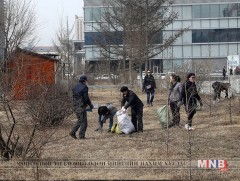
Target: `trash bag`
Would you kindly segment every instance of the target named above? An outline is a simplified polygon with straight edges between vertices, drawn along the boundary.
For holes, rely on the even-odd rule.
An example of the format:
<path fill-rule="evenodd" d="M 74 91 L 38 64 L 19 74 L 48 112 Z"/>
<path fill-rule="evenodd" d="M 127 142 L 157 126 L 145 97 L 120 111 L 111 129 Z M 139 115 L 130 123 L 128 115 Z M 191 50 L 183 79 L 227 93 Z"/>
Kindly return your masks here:
<path fill-rule="evenodd" d="M 157 109 L 157 114 L 159 118 L 159 121 L 163 128 L 167 128 L 169 123 L 168 116 L 168 107 L 169 106 L 165 105 L 160 107 Z"/>
<path fill-rule="evenodd" d="M 131 123 L 131 119 L 128 114 L 127 111 L 125 111 L 119 110 L 118 112 L 117 110 L 116 116 L 117 114 L 118 124 L 119 126 L 121 131 L 126 134 L 129 134 L 133 132 L 134 130 L 135 132 L 135 128 L 132 122 Z"/>

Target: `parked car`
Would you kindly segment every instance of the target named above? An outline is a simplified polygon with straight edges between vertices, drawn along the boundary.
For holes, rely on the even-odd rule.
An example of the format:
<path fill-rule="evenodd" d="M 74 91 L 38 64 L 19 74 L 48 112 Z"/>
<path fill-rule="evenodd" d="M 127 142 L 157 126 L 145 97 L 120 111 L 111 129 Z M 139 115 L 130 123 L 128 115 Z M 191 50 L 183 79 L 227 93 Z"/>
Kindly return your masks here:
<path fill-rule="evenodd" d="M 143 71 L 142 74 L 142 79 L 146 78 L 145 77 L 145 71 Z M 140 80 L 140 75 L 138 73 L 137 78 L 137 80 Z"/>
<path fill-rule="evenodd" d="M 112 79 L 116 79 L 119 77 L 116 75 L 112 74 L 108 75 L 110 74 L 102 74 L 101 76 L 94 78 L 97 80 L 107 80 Z"/>
<path fill-rule="evenodd" d="M 110 78 L 108 74 L 104 74 L 99 78 L 102 80 L 108 80 Z"/>
<path fill-rule="evenodd" d="M 166 74 L 164 73 L 160 73 L 160 77 L 161 79 L 165 79 L 166 78 Z"/>

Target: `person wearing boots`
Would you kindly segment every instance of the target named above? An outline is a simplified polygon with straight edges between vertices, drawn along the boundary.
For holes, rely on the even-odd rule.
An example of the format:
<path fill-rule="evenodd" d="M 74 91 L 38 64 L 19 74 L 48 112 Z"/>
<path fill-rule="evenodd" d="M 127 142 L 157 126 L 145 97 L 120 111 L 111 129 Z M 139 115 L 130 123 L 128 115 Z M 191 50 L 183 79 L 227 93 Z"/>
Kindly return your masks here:
<path fill-rule="evenodd" d="M 76 115 L 78 120 L 77 121 L 69 134 L 72 138 L 77 139 L 76 134 L 76 133 L 80 128 L 79 134 L 79 138 L 81 139 L 85 139 L 85 133 L 87 129 L 88 122 L 87 121 L 87 113 L 86 109 L 89 105 L 90 109 L 93 109 L 93 104 L 92 104 L 88 94 L 87 79 L 88 78 L 84 75 L 83 74 L 80 78 L 79 83 L 72 89 L 73 95 L 73 105 L 74 111 Z"/>
<path fill-rule="evenodd" d="M 115 113 L 116 115 L 117 109 L 117 108 L 111 104 L 109 104 L 105 106 L 101 106 L 98 108 L 99 122 L 99 127 L 94 131 L 102 131 L 103 126 L 103 122 L 104 124 L 108 118 L 109 120 L 109 125 L 108 132 L 111 132 L 111 129 L 113 125 L 113 120 Z"/>
<path fill-rule="evenodd" d="M 147 74 L 144 78 L 143 87 L 143 92 L 146 92 L 147 96 L 147 104 L 148 106 L 152 106 L 153 101 L 155 93 L 156 85 L 155 80 L 153 74 L 152 76 L 150 69 L 149 71 L 148 69 Z"/>
<path fill-rule="evenodd" d="M 172 127 L 179 126 L 180 120 L 180 115 L 179 110 L 180 112 L 180 107 L 177 105 L 180 98 L 182 89 L 182 85 L 180 81 L 180 77 L 174 74 L 171 74 L 170 77 L 170 86 L 168 100 L 168 104 L 169 104 L 172 115 L 172 123 L 169 124 L 169 127 Z"/>
<path fill-rule="evenodd" d="M 131 107 L 131 120 L 135 128 L 135 131 L 138 132 L 143 132 L 143 123 L 142 119 L 143 115 L 143 107 L 144 105 L 137 95 L 132 91 L 127 88 L 129 87 L 124 86 L 119 90 L 121 91 L 123 95 L 121 103 L 122 109 L 124 111 L 126 111 L 128 107 Z"/>
<path fill-rule="evenodd" d="M 194 73 L 190 73 L 187 75 L 187 79 L 185 83 L 183 84 L 182 89 L 180 100 L 182 102 L 179 102 L 180 104 L 177 104 L 180 106 L 181 104 L 182 103 L 186 106 L 185 107 L 187 114 L 187 118 L 188 120 L 186 126 L 185 124 L 185 129 L 189 130 L 193 130 L 195 128 L 193 127 L 192 126 L 192 120 L 196 112 L 197 105 L 197 101 L 199 101 L 201 108 L 202 106 L 202 102 L 200 97 L 197 91 L 197 87 L 195 83 L 195 75 Z"/>

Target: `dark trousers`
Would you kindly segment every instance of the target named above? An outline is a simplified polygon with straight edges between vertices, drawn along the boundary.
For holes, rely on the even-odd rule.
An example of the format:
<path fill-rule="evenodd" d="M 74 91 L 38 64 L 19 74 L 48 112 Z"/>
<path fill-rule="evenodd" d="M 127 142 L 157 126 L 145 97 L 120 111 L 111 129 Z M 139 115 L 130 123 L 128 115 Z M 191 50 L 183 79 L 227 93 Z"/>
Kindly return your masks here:
<path fill-rule="evenodd" d="M 155 91 L 148 91 L 146 92 L 147 94 L 147 104 L 151 104 L 153 101 L 155 93 Z"/>
<path fill-rule="evenodd" d="M 214 95 L 213 100 L 216 100 L 217 98 L 220 99 L 221 91 L 217 90 L 214 89 Z"/>
<path fill-rule="evenodd" d="M 213 100 L 216 100 L 217 98 L 220 99 L 221 93 L 221 91 L 223 91 L 223 89 L 221 90 L 222 89 L 214 89 L 214 95 Z M 228 98 L 228 89 L 224 89 L 225 91 L 225 98 Z"/>
<path fill-rule="evenodd" d="M 139 108 L 135 110 L 136 109 L 131 109 L 131 120 L 135 128 L 135 131 L 139 132 L 141 131 L 142 133 L 143 129 L 143 123 L 142 119 L 143 115 L 143 107 L 141 107 Z"/>
<path fill-rule="evenodd" d="M 192 120 L 196 112 L 196 109 L 197 105 L 189 105 L 187 110 L 187 114 L 188 122 L 189 126 L 192 126 Z"/>
<path fill-rule="evenodd" d="M 172 115 L 172 120 L 174 125 L 179 125 L 180 119 L 180 115 L 179 110 L 180 112 L 180 107 L 177 106 L 177 101 L 173 102 L 170 102 L 170 107 Z"/>
<path fill-rule="evenodd" d="M 76 133 L 80 127 L 79 136 L 81 138 L 85 137 L 85 133 L 87 129 L 88 124 L 87 119 L 87 114 L 86 110 L 80 109 L 76 109 L 75 113 L 77 117 L 78 120 L 77 121 L 71 131 L 71 133 L 76 134 Z"/>

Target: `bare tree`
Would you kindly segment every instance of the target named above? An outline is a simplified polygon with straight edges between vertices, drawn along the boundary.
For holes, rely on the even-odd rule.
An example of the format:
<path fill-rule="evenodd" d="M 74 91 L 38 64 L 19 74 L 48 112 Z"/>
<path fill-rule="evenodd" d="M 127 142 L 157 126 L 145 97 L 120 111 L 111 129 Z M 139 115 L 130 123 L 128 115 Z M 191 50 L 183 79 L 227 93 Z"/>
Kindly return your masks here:
<path fill-rule="evenodd" d="M 133 81 L 131 76 L 133 68 L 139 69 L 141 74 L 142 65 L 145 65 L 145 70 L 149 68 L 149 60 L 157 56 L 164 50 L 173 44 L 176 39 L 183 34 L 186 29 L 181 29 L 170 36 L 163 36 L 163 29 L 172 23 L 178 16 L 176 12 L 171 12 L 169 8 L 172 4 L 172 1 L 168 0 L 154 0 L 150 1 L 146 0 L 134 0 L 130 1 L 124 0 L 114 0 L 106 2 L 104 11 L 101 15 L 101 19 L 98 23 L 99 26 L 94 29 L 102 35 L 93 37 L 94 41 L 98 44 L 100 48 L 99 52 L 101 56 L 108 60 L 116 60 L 120 61 L 120 69 L 124 69 L 126 65 L 126 61 L 128 62 L 129 78 L 131 84 Z"/>
<path fill-rule="evenodd" d="M 5 47 L 5 61 L 7 61 L 16 47 L 22 46 L 24 44 L 33 44 L 36 40 L 36 32 L 37 28 L 36 19 L 35 9 L 31 1 L 27 0 L 5 0 L 3 18 L 3 22 L 0 22 L 0 34 L 4 35 Z"/>
<path fill-rule="evenodd" d="M 73 30 L 73 26 L 71 27 L 69 27 L 68 19 L 67 18 L 66 24 L 62 21 L 64 20 L 60 20 L 60 23 L 58 31 L 56 33 L 56 40 L 53 41 L 54 46 L 60 56 L 61 64 L 61 74 L 60 76 L 62 77 L 67 76 L 65 77 L 69 80 L 72 75 L 73 68 L 74 50 L 73 37 L 74 39 Z M 69 81 L 68 83 L 68 88 L 69 86 Z"/>
<path fill-rule="evenodd" d="M 72 115 L 72 104 L 71 99 L 69 96 L 60 85 L 36 85 L 32 84 L 29 88 L 28 96 L 26 94 L 27 100 L 20 103 L 16 103 L 13 101 L 9 101 L 5 96 L 1 102 L 3 105 L 6 116 L 1 116 L 0 131 L 0 149 L 2 157 L 8 160 L 13 157 L 32 158 L 37 158 L 41 157 L 42 150 L 45 145 L 50 142 L 54 140 L 54 135 L 58 130 L 59 126 L 63 125 L 68 116 Z"/>
<path fill-rule="evenodd" d="M 16 0 L 6 0 L 4 6 L 4 14 L 0 26 L 1 35 L 4 35 L 5 51 L 4 62 L 1 62 L 1 74 L 0 85 L 1 91 L 0 104 L 4 114 L 1 114 L 0 131 L 0 146 L 1 156 L 6 159 L 11 159 L 12 157 L 19 156 L 24 158 L 33 157 L 40 157 L 43 146 L 48 143 L 53 139 L 53 136 L 57 130 L 57 126 L 61 125 L 64 121 L 72 112 L 71 100 L 62 87 L 53 84 L 53 85 L 43 81 L 42 84 L 37 83 L 38 79 L 34 80 L 27 78 L 25 74 L 21 75 L 22 84 L 27 85 L 27 95 L 19 86 L 19 92 L 23 93 L 27 101 L 16 101 L 13 99 L 14 95 L 12 95 L 14 82 L 18 81 L 19 77 L 18 76 L 20 71 L 27 68 L 22 64 L 23 56 L 15 54 L 17 47 L 34 43 L 35 36 L 35 31 L 37 27 L 34 9 L 30 0 L 25 0 L 20 1 Z M 45 80 L 44 74 L 39 79 Z M 27 81 L 30 84 L 26 84 Z"/>

